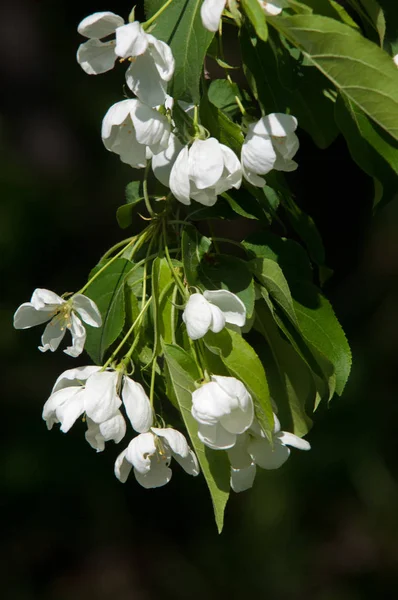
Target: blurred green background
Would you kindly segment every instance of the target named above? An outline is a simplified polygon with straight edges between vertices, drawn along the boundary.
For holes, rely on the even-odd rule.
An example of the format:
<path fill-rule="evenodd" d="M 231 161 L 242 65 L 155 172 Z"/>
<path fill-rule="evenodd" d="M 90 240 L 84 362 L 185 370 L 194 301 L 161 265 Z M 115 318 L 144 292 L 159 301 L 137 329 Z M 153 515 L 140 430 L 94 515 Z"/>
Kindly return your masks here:
<path fill-rule="evenodd" d="M 146 491 L 131 478 L 124 486 L 113 476 L 113 462 L 122 448 L 109 444 L 105 452 L 97 455 L 84 440 L 83 425 L 77 425 L 66 436 L 55 428 L 49 433 L 41 419 L 42 407 L 59 372 L 87 361 L 83 356 L 77 362 L 61 353 L 42 355 L 37 349 L 41 328 L 20 332 L 12 329 L 12 315 L 18 305 L 29 299 L 34 288 L 43 287 L 60 292 L 78 290 L 102 253 L 125 234 L 118 229 L 114 210 L 124 201 L 124 187 L 131 178 L 131 169 L 105 150 L 100 139 L 101 119 L 111 104 L 123 98 L 123 65 L 103 76 L 88 77 L 74 60 L 80 38 L 75 29 L 81 18 L 98 10 L 112 10 L 127 18 L 131 5 L 117 0 L 105 5 L 85 0 L 73 9 L 67 1 L 2 0 L 0 11 L 0 68 L 2 87 L 0 117 L 0 268 L 1 272 L 0 339 L 2 385 L 1 442 L 1 597 L 7 600 L 107 600 L 264 597 L 273 600 L 357 600 L 377 597 L 396 598 L 398 590 L 398 382 L 398 207 L 391 205 L 372 218 L 372 181 L 354 166 L 341 138 L 323 153 L 300 131 L 299 171 L 289 176 L 299 204 L 315 218 L 325 240 L 328 266 L 335 270 L 326 290 L 348 334 L 353 349 L 354 369 L 344 396 L 316 414 L 314 430 L 308 435 L 313 450 L 305 454 L 293 451 L 289 462 L 277 472 L 259 471 L 253 490 L 230 498 L 223 535 L 217 536 L 204 480 L 189 478 L 176 467 L 168 487 Z"/>

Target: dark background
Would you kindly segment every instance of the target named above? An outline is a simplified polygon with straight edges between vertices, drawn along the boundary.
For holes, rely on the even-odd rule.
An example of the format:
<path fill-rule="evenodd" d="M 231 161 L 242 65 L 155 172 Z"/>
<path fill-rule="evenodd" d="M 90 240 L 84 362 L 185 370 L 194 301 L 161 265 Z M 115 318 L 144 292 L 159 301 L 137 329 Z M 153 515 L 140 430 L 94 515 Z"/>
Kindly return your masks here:
<path fill-rule="evenodd" d="M 88 77 L 74 60 L 80 37 L 75 30 L 80 20 L 92 12 L 108 9 L 127 17 L 131 7 L 125 1 L 105 4 L 83 1 L 74 9 L 65 1 L 2 0 L 0 11 L 0 79 L 2 87 L 0 117 L 0 267 L 1 271 L 0 340 L 2 385 L 1 440 L 1 552 L 0 569 L 2 598 L 9 600 L 106 600 L 265 597 L 271 600 L 356 600 L 377 597 L 396 598 L 398 587 L 397 383 L 398 207 L 392 205 L 372 217 L 373 183 L 352 164 L 343 141 L 338 139 L 329 150 L 322 152 L 300 131 L 299 171 L 289 176 L 300 204 L 315 218 L 325 240 L 328 266 L 336 272 L 326 288 L 353 347 L 354 369 L 344 396 L 316 416 L 314 430 L 308 435 L 313 450 L 306 454 L 293 451 L 289 462 L 277 472 L 259 471 L 253 490 L 230 498 L 223 535 L 217 535 L 203 478 L 192 479 L 175 467 L 170 485 L 158 490 L 144 490 L 132 478 L 123 486 L 113 476 L 113 461 L 122 448 L 109 444 L 105 452 L 97 455 L 84 440 L 83 425 L 76 425 L 66 436 L 55 428 L 48 433 L 41 417 L 42 407 L 59 372 L 88 361 L 83 356 L 77 362 L 61 353 L 43 355 L 36 349 L 41 333 L 38 328 L 21 332 L 12 329 L 12 315 L 19 304 L 29 299 L 34 288 L 43 287 L 60 292 L 78 290 L 101 254 L 122 237 L 114 216 L 116 207 L 123 203 L 125 185 L 131 178 L 131 170 L 103 148 L 100 136 L 101 119 L 111 104 L 122 99 L 123 66 L 99 77 Z"/>

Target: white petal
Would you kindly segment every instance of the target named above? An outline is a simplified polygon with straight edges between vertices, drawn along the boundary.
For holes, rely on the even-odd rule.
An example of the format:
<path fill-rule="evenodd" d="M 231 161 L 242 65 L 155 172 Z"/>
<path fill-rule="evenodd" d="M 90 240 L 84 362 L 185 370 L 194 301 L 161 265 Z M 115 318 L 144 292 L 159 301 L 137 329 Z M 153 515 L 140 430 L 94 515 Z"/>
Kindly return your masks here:
<path fill-rule="evenodd" d="M 226 431 L 218 422 L 216 425 L 206 425 L 199 423 L 198 436 L 202 443 L 211 448 L 217 450 L 225 450 L 233 447 L 236 442 L 236 435 Z"/>
<path fill-rule="evenodd" d="M 209 329 L 212 323 L 212 314 L 211 307 L 209 303 L 202 294 L 196 293 L 190 296 L 183 313 L 182 318 L 187 328 L 187 332 L 189 337 L 194 340 L 199 339 L 205 335 Z"/>
<path fill-rule="evenodd" d="M 54 310 L 58 309 L 60 305 L 64 304 L 66 302 L 62 298 L 55 293 L 46 289 L 36 288 L 33 293 L 30 302 L 36 310 Z"/>
<path fill-rule="evenodd" d="M 189 177 L 195 184 L 197 188 L 201 190 L 215 185 L 222 175 L 224 167 L 224 161 L 219 142 L 214 138 L 209 138 L 205 140 L 196 139 L 193 143 L 189 151 Z"/>
<path fill-rule="evenodd" d="M 43 408 L 42 417 L 47 423 L 48 428 L 51 429 L 52 425 L 60 420 L 56 416 L 56 412 L 59 407 L 63 404 L 71 400 L 77 393 L 81 391 L 81 386 L 74 386 L 67 389 L 63 389 L 51 394 L 45 403 Z"/>
<path fill-rule="evenodd" d="M 129 99 L 113 104 L 103 118 L 101 135 L 105 146 L 108 150 L 112 150 L 113 144 L 117 136 L 119 128 L 135 109 L 136 105 L 138 101 L 133 99 Z"/>
<path fill-rule="evenodd" d="M 203 295 L 207 300 L 218 307 L 224 315 L 226 322 L 234 324 L 240 327 L 244 326 L 246 319 L 246 310 L 245 306 L 238 296 L 227 290 L 224 290 L 206 290 Z"/>
<path fill-rule="evenodd" d="M 166 117 L 148 106 L 140 102 L 137 102 L 134 110 L 131 115 L 136 134 L 137 141 L 141 144 L 147 145 L 151 147 L 159 144 L 159 142 L 163 141 L 164 146 L 163 150 L 167 148 L 169 133 L 170 135 L 170 126 Z"/>
<path fill-rule="evenodd" d="M 309 442 L 291 433 L 282 431 L 277 434 L 276 438 L 284 445 L 288 445 L 294 447 L 298 449 L 307 451 L 311 449 Z"/>
<path fill-rule="evenodd" d="M 261 6 L 264 8 L 265 14 L 269 15 L 270 16 L 276 16 L 282 12 L 282 7 L 280 6 L 275 2 L 268 2 L 260 1 Z"/>
<path fill-rule="evenodd" d="M 210 308 L 212 317 L 212 321 L 210 327 L 211 331 L 215 333 L 217 333 L 221 331 L 225 326 L 226 318 L 225 320 L 225 315 L 223 313 L 217 306 L 210 304 Z"/>
<path fill-rule="evenodd" d="M 224 9 L 226 4 L 226 0 L 204 0 L 204 1 L 201 7 L 201 17 L 203 26 L 209 31 L 216 32 L 218 29 L 222 13 Z"/>
<path fill-rule="evenodd" d="M 243 410 L 251 410 L 253 406 L 252 398 L 243 383 L 234 377 L 212 375 L 212 381 L 217 383 L 217 384 L 229 397 L 234 399 L 233 408 L 239 407 Z"/>
<path fill-rule="evenodd" d="M 220 194 L 232 187 L 239 189 L 242 181 L 242 170 L 240 162 L 237 156 L 231 149 L 220 143 L 220 147 L 224 161 L 224 171 L 221 178 L 216 185 L 216 190 L 217 194 Z"/>
<path fill-rule="evenodd" d="M 123 438 L 126 432 L 126 424 L 123 416 L 120 411 L 116 411 L 118 412 L 111 418 L 99 424 L 99 430 L 101 435 L 105 441 L 113 440 L 116 444 L 120 442 Z"/>
<path fill-rule="evenodd" d="M 98 371 L 101 370 L 101 367 L 92 365 L 87 366 L 83 366 L 67 370 L 60 375 L 57 379 L 52 390 L 53 393 L 58 390 L 64 388 L 78 385 L 82 386 L 89 376 Z"/>
<path fill-rule="evenodd" d="M 215 424 L 225 415 L 230 414 L 231 411 L 239 406 L 237 398 L 229 395 L 214 381 L 203 385 L 192 393 L 192 407 L 191 411 L 194 418 L 200 423 L 211 425 Z"/>
<path fill-rule="evenodd" d="M 185 437 L 183 434 L 176 430 L 171 428 L 160 428 L 152 427 L 151 429 L 153 433 L 160 437 L 165 439 L 170 447 L 172 453 L 180 456 L 185 459 L 189 453 L 189 447 Z"/>
<path fill-rule="evenodd" d="M 96 12 L 83 19 L 78 26 L 78 32 L 82 35 L 89 38 L 100 38 L 105 37 L 113 33 L 116 29 L 124 24 L 123 18 L 109 11 L 102 12 Z"/>
<path fill-rule="evenodd" d="M 134 57 L 141 55 L 148 49 L 148 37 L 139 22 L 135 20 L 135 22 L 127 24 L 117 28 L 116 33 L 116 42 L 115 51 L 116 55 L 123 58 Z"/>
<path fill-rule="evenodd" d="M 149 471 L 145 473 L 141 472 L 134 468 L 134 472 L 137 482 L 143 487 L 148 489 L 161 487 L 167 484 L 170 480 L 172 476 L 172 471 L 165 463 L 161 462 L 157 462 L 156 459 L 152 461 L 152 465 Z"/>
<path fill-rule="evenodd" d="M 126 72 L 126 83 L 133 93 L 144 103 L 151 107 L 163 105 L 166 99 L 166 84 L 160 76 L 153 58 L 148 51 L 142 55 L 137 57 L 130 65 Z"/>
<path fill-rule="evenodd" d="M 49 350 L 53 352 L 57 349 L 63 338 L 66 332 L 66 320 L 55 317 L 46 327 L 42 336 L 41 341 L 43 346 L 39 346 L 39 350 L 43 352 Z"/>
<path fill-rule="evenodd" d="M 94 448 L 98 452 L 102 452 L 105 448 L 105 440 L 100 431 L 99 425 L 87 417 L 86 419 L 87 425 L 87 429 L 85 433 L 85 438 L 92 448 Z"/>
<path fill-rule="evenodd" d="M 270 138 L 249 133 L 246 138 L 245 142 L 242 146 L 241 157 L 242 164 L 245 169 L 259 175 L 264 175 L 271 171 L 274 165 L 276 158 L 276 154 L 272 142 Z"/>
<path fill-rule="evenodd" d="M 169 182 L 171 191 L 177 200 L 186 205 L 190 205 L 190 193 L 189 170 L 189 155 L 188 148 L 186 145 L 179 154 L 172 168 L 170 175 L 170 180 Z"/>
<path fill-rule="evenodd" d="M 101 315 L 95 302 L 88 297 L 81 294 L 77 294 L 73 296 L 72 302 L 72 306 L 74 310 L 78 312 L 83 321 L 89 325 L 95 327 L 100 327 L 102 324 L 102 320 Z"/>
<path fill-rule="evenodd" d="M 66 434 L 76 421 L 84 412 L 84 392 L 81 388 L 77 393 L 72 396 L 65 402 L 59 405 L 56 411 L 57 418 L 61 424 L 60 430 Z M 58 391 L 56 394 L 65 393 L 70 390 L 70 388 Z"/>
<path fill-rule="evenodd" d="M 256 473 L 256 466 L 253 462 L 251 465 L 245 468 L 241 469 L 235 469 L 231 467 L 231 473 L 230 484 L 233 491 L 237 493 L 245 491 L 253 486 L 254 481 Z"/>
<path fill-rule="evenodd" d="M 165 186 L 169 188 L 170 173 L 180 151 L 182 150 L 183 146 L 175 134 L 170 134 L 167 148 L 163 151 L 157 154 L 152 157 L 152 169 L 156 178 Z"/>
<path fill-rule="evenodd" d="M 114 469 L 115 475 L 122 483 L 125 483 L 132 468 L 132 465 L 126 460 L 127 448 L 118 456 L 116 460 Z"/>
<path fill-rule="evenodd" d="M 116 387 L 117 381 L 119 376 L 118 372 L 99 371 L 90 376 L 87 380 L 84 394 L 85 410 L 88 416 L 95 422 L 100 423 L 109 419 L 113 416 L 121 405 L 121 401 L 117 394 Z"/>
<path fill-rule="evenodd" d="M 36 325 L 41 324 L 49 320 L 52 316 L 50 311 L 36 310 L 29 301 L 22 304 L 17 310 L 14 315 L 14 327 L 17 329 L 24 329 L 32 327 Z"/>
<path fill-rule="evenodd" d="M 215 187 L 213 187 L 201 190 L 198 190 L 193 182 L 191 180 L 191 188 L 190 197 L 196 201 L 206 206 L 213 206 L 217 200 L 217 196 L 216 192 Z"/>
<path fill-rule="evenodd" d="M 266 183 L 265 179 L 259 176 L 255 173 L 246 168 L 242 161 L 242 172 L 244 177 L 251 185 L 262 188 L 265 184 Z"/>
<path fill-rule="evenodd" d="M 72 337 L 72 346 L 67 347 L 63 352 L 70 356 L 75 357 L 80 355 L 83 351 L 86 338 L 86 331 L 80 319 L 76 315 L 72 313 L 71 315 L 70 330 Z"/>
<path fill-rule="evenodd" d="M 299 148 L 299 139 L 295 133 L 290 133 L 284 138 L 277 138 L 273 139 L 274 145 L 278 155 L 279 152 L 283 158 L 287 160 L 293 158 Z"/>
<path fill-rule="evenodd" d="M 274 435 L 280 432 L 281 428 L 280 422 L 277 416 L 274 411 L 273 415 L 274 421 L 273 433 Z"/>
<path fill-rule="evenodd" d="M 156 67 L 160 76 L 163 81 L 170 81 L 174 73 L 175 63 L 171 48 L 165 42 L 158 40 L 153 35 L 147 35 L 150 46 L 150 51 Z"/>
<path fill-rule="evenodd" d="M 230 449 L 228 451 L 228 457 L 230 461 L 231 466 L 235 469 L 243 469 L 249 467 L 252 463 L 252 459 L 248 452 L 248 444 L 250 439 L 248 433 L 244 433 L 237 436 L 235 445 Z"/>
<path fill-rule="evenodd" d="M 112 69 L 114 66 L 116 60 L 115 47 L 114 42 L 106 42 L 104 43 L 97 39 L 90 39 L 79 46 L 76 57 L 77 61 L 85 72 L 90 75 L 96 75 L 104 73 Z"/>
<path fill-rule="evenodd" d="M 194 452 L 190 448 L 186 457 L 182 457 L 177 454 L 173 454 L 174 458 L 187 473 L 193 476 L 197 476 L 200 472 L 200 470 L 197 458 Z"/>
<path fill-rule="evenodd" d="M 150 457 L 154 454 L 156 454 L 155 437 L 152 433 L 143 433 L 133 438 L 127 449 L 126 458 L 134 467 L 139 473 L 147 473 L 151 467 L 151 462 Z"/>
<path fill-rule="evenodd" d="M 254 462 L 262 468 L 269 470 L 277 469 L 285 463 L 290 454 L 290 449 L 280 443 L 276 439 L 273 448 L 271 445 L 265 438 L 250 440 L 248 447 L 249 452 Z"/>
<path fill-rule="evenodd" d="M 286 135 L 295 131 L 297 127 L 297 119 L 293 116 L 282 113 L 271 113 L 258 121 L 252 130 L 255 135 L 265 135 L 279 137 L 285 137 Z"/>
<path fill-rule="evenodd" d="M 134 430 L 140 433 L 147 432 L 152 425 L 153 415 L 149 399 L 142 386 L 125 375 L 122 392 L 122 397 L 126 412 L 129 419 Z"/>

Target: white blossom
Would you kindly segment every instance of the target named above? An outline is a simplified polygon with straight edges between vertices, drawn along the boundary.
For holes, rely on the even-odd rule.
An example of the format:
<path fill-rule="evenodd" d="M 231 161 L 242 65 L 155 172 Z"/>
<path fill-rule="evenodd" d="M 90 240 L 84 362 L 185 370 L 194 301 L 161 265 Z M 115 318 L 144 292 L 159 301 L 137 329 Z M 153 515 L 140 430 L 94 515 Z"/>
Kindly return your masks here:
<path fill-rule="evenodd" d="M 212 375 L 210 382 L 204 384 L 192 394 L 192 415 L 198 423 L 198 437 L 207 446 L 214 449 L 226 449 L 231 448 L 235 445 L 238 435 L 243 433 L 252 425 L 254 412 L 253 403 L 251 396 L 241 381 L 233 377 Z"/>
<path fill-rule="evenodd" d="M 196 139 L 189 149 L 187 145 L 180 151 L 171 170 L 169 185 L 173 195 L 181 202 L 186 205 L 191 204 L 191 198 L 206 206 L 211 206 L 215 204 L 218 195 L 233 187 L 240 188 L 242 178 L 242 170 L 238 159 L 232 150 L 211 137 L 206 140 Z"/>
<path fill-rule="evenodd" d="M 286 461 L 290 454 L 290 450 L 289 446 L 297 448 L 301 450 L 310 450 L 310 444 L 305 440 L 289 432 L 281 431 L 280 422 L 274 413 L 274 428 L 272 434 L 272 445 L 266 435 L 259 425 L 255 420 L 250 429 L 238 437 L 236 443 L 228 452 L 231 465 L 231 487 L 236 492 L 243 491 L 253 486 L 256 470 L 256 466 L 269 470 L 273 470 L 282 466 Z"/>
<path fill-rule="evenodd" d="M 30 302 L 23 303 L 14 314 L 14 328 L 19 329 L 25 329 L 50 321 L 46 327 L 41 339 L 42 345 L 38 348 L 43 352 L 49 350 L 53 352 L 58 348 L 67 330 L 70 330 L 72 337 L 72 345 L 63 351 L 73 357 L 79 356 L 83 350 L 86 337 L 86 331 L 81 319 L 90 326 L 99 327 L 103 324 L 97 305 L 89 298 L 81 294 L 75 294 L 67 301 L 50 290 L 38 288 L 33 292 Z"/>
<path fill-rule="evenodd" d="M 273 169 L 281 171 L 294 171 L 298 165 L 292 159 L 299 147 L 299 140 L 294 132 L 297 127 L 297 118 L 281 113 L 271 113 L 254 124 L 250 124 L 241 152 L 241 159 L 243 175 L 251 184 L 262 188 L 265 184 L 265 180 L 260 176 L 266 174 Z"/>
<path fill-rule="evenodd" d="M 273 16 L 279 15 L 282 12 L 283 8 L 288 7 L 288 3 L 287 0 L 274 0 L 270 1 L 258 0 L 259 4 L 263 8 L 266 15 Z"/>
<path fill-rule="evenodd" d="M 147 160 L 147 146 L 154 155 L 167 148 L 170 134 L 170 124 L 165 116 L 136 99 L 129 99 L 114 104 L 105 115 L 102 125 L 102 138 L 106 149 L 120 155 L 121 161 L 128 164 L 134 168 L 142 168 L 146 166 Z"/>
<path fill-rule="evenodd" d="M 112 439 L 117 443 L 124 437 L 126 430 L 125 421 L 119 409 L 123 401 L 124 408 L 134 430 L 140 433 L 148 430 L 152 424 L 152 410 L 149 399 L 141 385 L 119 371 L 102 370 L 100 366 L 86 366 L 68 370 L 59 376 L 54 385 L 52 392 L 43 409 L 43 418 L 46 422 L 49 430 L 56 422 L 61 424 L 60 430 L 66 433 L 80 416 L 85 414 L 88 428 L 86 434 L 86 438 L 90 445 L 99 451 L 103 451 L 105 442 Z M 121 390 L 122 401 L 120 397 Z"/>
<path fill-rule="evenodd" d="M 203 26 L 208 30 L 215 33 L 218 30 L 222 14 L 227 5 L 229 5 L 228 0 L 204 0 L 204 1 L 201 7 L 201 17 Z M 281 13 L 283 8 L 288 6 L 287 0 L 273 0 L 270 2 L 262 0 L 258 0 L 259 4 L 263 8 L 266 15 L 275 16 Z"/>
<path fill-rule="evenodd" d="M 169 482 L 173 474 L 169 467 L 172 457 L 176 460 L 188 474 L 195 476 L 199 474 L 199 468 L 196 456 L 189 447 L 183 434 L 172 428 L 160 428 L 152 427 L 150 431 L 139 435 L 132 440 L 128 446 L 118 457 L 115 464 L 115 475 L 121 482 L 125 482 L 132 468 L 137 481 L 145 488 L 153 488 L 160 487 Z"/>
<path fill-rule="evenodd" d="M 153 35 L 146 33 L 138 21 L 131 23 L 125 24 L 123 18 L 111 12 L 97 12 L 85 18 L 78 26 L 78 32 L 89 39 L 84 43 L 80 45 L 77 54 L 77 60 L 85 72 L 91 75 L 103 73 L 112 69 L 117 58 L 129 61 L 129 67 L 126 72 L 126 81 L 128 86 L 140 100 L 151 107 L 165 103 L 167 83 L 173 75 L 175 64 L 171 49 L 166 43 L 156 39 Z M 100 39 L 115 33 L 116 39 L 104 42 Z"/>
<path fill-rule="evenodd" d="M 220 332 L 224 327 L 226 323 L 234 324 L 239 327 L 244 327 L 246 319 L 246 310 L 245 306 L 238 296 L 227 290 L 206 290 L 203 294 L 195 293 L 190 296 L 183 313 L 182 318 L 187 328 L 188 335 L 191 339 L 196 340 L 202 337 L 210 330 L 215 333 Z"/>

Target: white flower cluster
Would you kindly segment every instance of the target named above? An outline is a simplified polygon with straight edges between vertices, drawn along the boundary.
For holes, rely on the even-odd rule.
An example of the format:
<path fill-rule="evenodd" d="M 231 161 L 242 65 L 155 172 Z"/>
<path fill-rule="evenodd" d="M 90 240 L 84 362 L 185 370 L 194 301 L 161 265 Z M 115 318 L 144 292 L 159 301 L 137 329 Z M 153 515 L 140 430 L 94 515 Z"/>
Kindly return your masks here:
<path fill-rule="evenodd" d="M 263 431 L 254 415 L 253 399 L 241 381 L 233 377 L 212 375 L 211 380 L 203 385 L 192 394 L 192 415 L 198 423 L 198 437 L 207 446 L 215 450 L 223 450 L 227 451 L 231 467 L 230 485 L 234 492 L 240 492 L 252 487 L 256 472 L 256 466 L 266 469 L 277 469 L 285 463 L 291 453 L 288 445 L 303 450 L 310 450 L 310 444 L 292 433 L 281 431 L 279 420 L 274 413 L 274 425 L 271 442 Z"/>
<path fill-rule="evenodd" d="M 278 113 L 272 114 L 249 126 L 248 135 L 242 147 L 241 161 L 233 151 L 213 137 L 202 139 L 205 135 L 203 131 L 184 144 L 180 139 L 172 117 L 174 101 L 167 93 L 167 85 L 174 73 L 175 64 L 172 52 L 169 46 L 146 32 L 138 21 L 126 24 L 121 17 L 111 12 L 97 12 L 84 19 L 78 27 L 79 33 L 88 38 L 78 49 L 77 60 L 87 74 L 100 74 L 112 69 L 117 59 L 123 62 L 127 61 L 126 80 L 127 86 L 136 97 L 118 102 L 110 108 L 103 119 L 102 130 L 102 139 L 107 150 L 119 154 L 120 160 L 134 168 L 144 168 L 151 159 L 153 173 L 165 186 L 169 187 L 174 197 L 183 204 L 189 205 L 192 200 L 207 206 L 214 205 L 219 195 L 232 188 L 238 189 L 241 185 L 243 175 L 251 185 L 263 187 L 265 182 L 261 176 L 273 169 L 288 171 L 295 169 L 297 165 L 292 159 L 298 148 L 298 140 L 294 132 L 298 123 L 294 117 Z M 216 31 L 226 1 L 205 0 L 201 9 L 202 20 L 205 28 Z M 268 14 L 276 14 L 282 10 L 283 1 L 260 3 Z M 179 107 L 190 113 L 193 107 L 180 102 Z M 108 40 L 109 35 L 114 35 L 116 39 Z"/>

